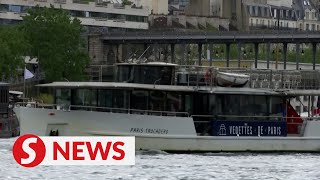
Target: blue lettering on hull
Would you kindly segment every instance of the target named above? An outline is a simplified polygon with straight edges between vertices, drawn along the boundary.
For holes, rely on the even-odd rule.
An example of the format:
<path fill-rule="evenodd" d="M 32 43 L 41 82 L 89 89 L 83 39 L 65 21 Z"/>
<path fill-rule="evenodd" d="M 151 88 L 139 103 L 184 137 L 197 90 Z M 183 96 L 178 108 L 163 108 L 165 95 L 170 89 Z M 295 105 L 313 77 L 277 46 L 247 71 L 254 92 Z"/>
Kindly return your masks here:
<path fill-rule="evenodd" d="M 287 126 L 286 122 L 282 121 L 283 122 L 275 121 L 256 122 L 254 121 L 249 122 L 247 121 L 212 121 L 212 135 L 215 136 L 283 136 L 283 137 L 287 136 Z"/>

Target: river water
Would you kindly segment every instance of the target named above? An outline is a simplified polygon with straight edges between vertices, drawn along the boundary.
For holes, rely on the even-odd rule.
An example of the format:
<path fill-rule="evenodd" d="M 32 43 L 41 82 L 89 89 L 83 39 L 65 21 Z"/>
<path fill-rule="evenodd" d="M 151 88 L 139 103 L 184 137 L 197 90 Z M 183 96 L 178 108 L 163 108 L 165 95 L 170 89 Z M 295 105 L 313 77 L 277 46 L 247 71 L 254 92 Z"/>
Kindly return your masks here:
<path fill-rule="evenodd" d="M 92 179 L 96 180 L 103 179 L 129 179 L 149 180 L 158 179 L 176 179 L 187 180 L 206 179 L 229 180 L 241 179 L 245 180 L 268 179 L 301 180 L 320 180 L 320 154 L 264 154 L 242 153 L 217 153 L 195 154 L 170 154 L 159 151 L 145 151 L 136 153 L 136 166 L 41 166 L 31 169 L 20 167 L 15 161 L 12 156 L 12 147 L 15 139 L 0 139 L 0 180 L 7 179 L 63 179 L 67 180 L 76 179 Z"/>

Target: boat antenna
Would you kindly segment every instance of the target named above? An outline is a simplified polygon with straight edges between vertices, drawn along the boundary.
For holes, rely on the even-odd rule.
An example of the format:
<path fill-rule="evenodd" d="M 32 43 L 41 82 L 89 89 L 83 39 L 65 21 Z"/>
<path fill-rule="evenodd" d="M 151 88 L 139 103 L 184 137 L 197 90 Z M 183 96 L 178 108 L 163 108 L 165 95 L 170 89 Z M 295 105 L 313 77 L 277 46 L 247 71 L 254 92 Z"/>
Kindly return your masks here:
<path fill-rule="evenodd" d="M 140 60 L 140 58 L 147 52 L 150 47 L 149 45 L 147 49 L 145 49 L 145 50 L 141 55 L 141 56 L 140 55 L 138 59 Z M 139 62 L 140 64 L 140 61 Z"/>
<path fill-rule="evenodd" d="M 138 51 L 137 49 L 128 59 L 132 58 Z"/>
<path fill-rule="evenodd" d="M 154 89 L 156 84 L 156 83 L 161 81 L 162 80 L 162 76 L 161 78 L 155 81 L 154 82 Z"/>

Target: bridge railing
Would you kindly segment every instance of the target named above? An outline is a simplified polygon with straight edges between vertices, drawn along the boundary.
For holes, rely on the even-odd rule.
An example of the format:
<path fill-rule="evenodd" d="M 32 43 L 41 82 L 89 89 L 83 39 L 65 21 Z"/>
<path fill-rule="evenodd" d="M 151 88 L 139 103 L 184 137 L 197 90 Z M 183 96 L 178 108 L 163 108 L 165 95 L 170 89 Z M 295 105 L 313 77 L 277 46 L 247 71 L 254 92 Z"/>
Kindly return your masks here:
<path fill-rule="evenodd" d="M 241 36 L 246 35 L 244 36 L 261 35 L 306 35 L 311 34 L 309 35 L 315 34 L 319 35 L 320 33 L 320 32 L 316 31 L 309 31 L 289 30 L 279 30 L 281 31 L 275 30 L 268 30 L 262 31 L 264 30 L 260 30 L 258 31 L 241 31 L 243 32 L 235 31 L 223 31 L 215 32 L 195 31 L 152 31 L 132 32 L 110 32 L 103 34 L 106 36 L 112 37 L 117 36 L 123 36 L 121 37 L 130 36 L 175 36 L 194 35 L 198 35 L 205 36 L 209 35 L 226 36 Z"/>

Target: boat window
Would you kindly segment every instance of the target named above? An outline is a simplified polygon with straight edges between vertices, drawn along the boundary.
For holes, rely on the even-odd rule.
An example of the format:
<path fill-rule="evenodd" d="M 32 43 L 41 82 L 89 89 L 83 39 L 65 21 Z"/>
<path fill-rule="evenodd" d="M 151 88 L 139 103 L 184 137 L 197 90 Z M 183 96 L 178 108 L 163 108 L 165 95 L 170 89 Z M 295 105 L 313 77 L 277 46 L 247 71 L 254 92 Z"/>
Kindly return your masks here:
<path fill-rule="evenodd" d="M 282 116 L 282 105 L 283 101 L 281 97 L 270 97 L 270 116 Z"/>
<path fill-rule="evenodd" d="M 167 98 L 166 111 L 173 112 L 181 112 L 185 111 L 183 109 L 183 96 L 181 94 L 174 92 L 167 92 Z"/>
<path fill-rule="evenodd" d="M 113 95 L 112 90 L 99 90 L 98 95 L 98 106 L 101 107 L 107 107 L 112 108 L 113 106 L 112 101 L 113 103 Z"/>
<path fill-rule="evenodd" d="M 256 96 L 255 99 L 255 116 L 258 116 L 260 121 L 263 117 L 268 116 L 267 101 L 267 96 Z"/>
<path fill-rule="evenodd" d="M 113 90 L 113 108 L 116 108 L 125 109 L 129 108 L 129 102 L 130 100 L 128 91 L 123 90 L 119 90 L 119 89 L 117 90 Z"/>
<path fill-rule="evenodd" d="M 148 91 L 144 91 L 134 90 L 133 92 L 132 90 L 131 101 L 131 109 L 146 110 L 148 109 L 148 93 L 149 95 Z"/>
<path fill-rule="evenodd" d="M 236 115 L 240 115 L 240 96 L 238 95 L 224 95 L 225 102 L 224 102 L 225 104 L 224 109 L 225 115 L 236 116 Z M 231 117 L 231 119 L 235 119 L 233 118 Z"/>
<path fill-rule="evenodd" d="M 71 90 L 69 89 L 57 89 L 56 92 L 56 97 L 55 102 L 56 104 L 61 106 L 65 108 L 69 108 L 70 104 L 71 104 L 70 99 L 71 101 Z"/>
<path fill-rule="evenodd" d="M 97 106 L 97 90 L 83 89 L 77 89 L 73 91 L 72 104 L 78 106 Z"/>
<path fill-rule="evenodd" d="M 265 116 L 268 116 L 268 100 L 267 96 L 258 96 L 236 95 L 215 95 L 216 97 L 213 95 L 210 96 L 210 100 L 209 107 L 211 108 L 210 111 L 220 119 L 233 120 L 238 120 L 241 116 L 241 119 L 247 118 L 248 120 L 251 119 L 251 120 L 256 119 L 255 117 L 259 116 L 260 119 L 264 119 Z"/>
<path fill-rule="evenodd" d="M 201 93 L 197 93 L 199 94 L 195 94 L 194 99 L 195 99 L 194 102 L 193 108 L 194 106 L 194 112 L 192 112 L 196 115 L 206 115 L 211 114 L 207 111 L 209 111 L 209 107 L 208 103 L 209 95 L 207 94 Z"/>
<path fill-rule="evenodd" d="M 119 66 L 118 69 L 118 78 L 117 78 L 119 82 L 135 83 L 146 84 L 155 84 L 170 85 L 171 83 L 173 72 L 173 67 L 159 66 L 144 66 L 140 65 L 142 66 Z"/>
<path fill-rule="evenodd" d="M 253 96 L 246 96 L 242 95 L 241 97 L 240 95 L 240 106 L 239 104 L 240 110 L 240 116 L 248 116 L 248 119 L 252 119 L 253 118 L 250 118 L 255 116 L 255 110 L 256 106 L 255 101 L 255 97 Z"/>
<path fill-rule="evenodd" d="M 172 68 L 163 66 L 165 67 L 145 67 L 144 73 L 145 81 L 146 84 L 156 84 L 154 83 L 165 85 L 169 85 L 171 84 L 172 72 Z M 158 81 L 160 82 L 157 82 Z"/>
<path fill-rule="evenodd" d="M 212 115 L 221 114 L 221 108 L 217 107 L 219 106 L 219 102 L 220 102 L 217 97 L 217 95 L 209 95 L 209 115 Z"/>
<path fill-rule="evenodd" d="M 189 113 L 191 115 L 193 112 L 193 96 L 191 95 L 185 95 L 185 101 L 184 105 L 185 103 L 185 107 L 184 111 Z"/>
<path fill-rule="evenodd" d="M 8 89 L 5 87 L 0 87 L 0 113 L 7 113 L 8 111 Z"/>
<path fill-rule="evenodd" d="M 132 83 L 134 79 L 133 77 L 134 77 L 133 71 L 134 73 L 133 66 L 119 66 L 118 69 L 118 80 L 119 82 L 123 82 Z"/>
<path fill-rule="evenodd" d="M 0 91 L 0 103 L 8 103 L 8 90 L 5 88 L 1 88 Z"/>
<path fill-rule="evenodd" d="M 162 91 L 150 91 L 149 100 L 149 110 L 154 111 L 165 111 L 165 110 L 164 106 L 165 108 L 166 97 L 166 93 Z"/>

